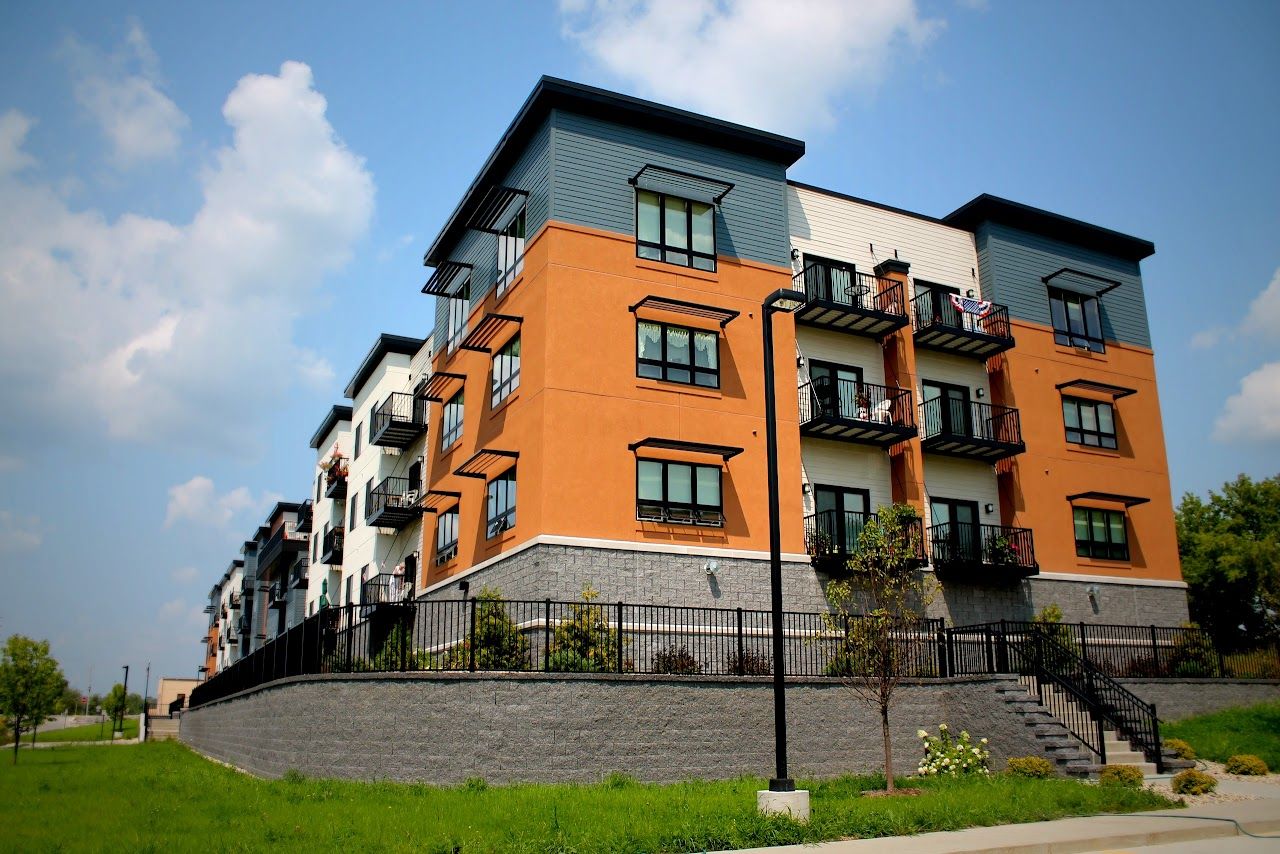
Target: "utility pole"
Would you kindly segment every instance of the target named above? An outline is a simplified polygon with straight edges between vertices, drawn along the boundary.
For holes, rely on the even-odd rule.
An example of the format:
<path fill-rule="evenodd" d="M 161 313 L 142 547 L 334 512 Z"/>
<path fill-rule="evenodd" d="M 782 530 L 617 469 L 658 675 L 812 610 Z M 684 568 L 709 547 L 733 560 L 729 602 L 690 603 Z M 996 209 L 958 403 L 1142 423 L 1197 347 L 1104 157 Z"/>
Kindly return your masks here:
<path fill-rule="evenodd" d="M 123 736 L 125 711 L 127 710 L 127 692 L 129 666 L 124 664 L 123 668 L 124 672 L 123 691 L 122 705 L 118 716 L 119 730 Z"/>

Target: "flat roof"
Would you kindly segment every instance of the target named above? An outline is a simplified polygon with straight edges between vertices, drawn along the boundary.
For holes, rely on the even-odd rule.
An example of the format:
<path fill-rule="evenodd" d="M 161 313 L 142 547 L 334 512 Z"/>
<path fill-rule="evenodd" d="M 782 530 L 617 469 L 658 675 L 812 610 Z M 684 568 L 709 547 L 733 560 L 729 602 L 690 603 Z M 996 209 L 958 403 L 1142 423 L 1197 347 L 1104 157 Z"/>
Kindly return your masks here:
<path fill-rule="evenodd" d="M 284 512 L 296 512 L 301 508 L 301 503 L 281 501 L 277 503 L 267 515 L 266 518 L 269 522 Z M 259 530 L 266 529 L 269 533 L 270 529 L 269 525 L 264 525 Z"/>
<path fill-rule="evenodd" d="M 325 437 L 333 430 L 336 425 L 344 421 L 350 422 L 353 412 L 352 407 L 348 405 L 335 405 L 330 409 L 319 427 L 313 435 L 310 441 L 310 448 L 318 450 Z"/>
<path fill-rule="evenodd" d="M 424 256 L 424 266 L 435 266 L 458 239 L 490 186 L 503 178 L 523 152 L 528 142 L 552 109 L 562 109 L 753 156 L 790 166 L 805 153 L 804 141 L 733 123 L 607 90 L 544 75 L 539 80 Z"/>
<path fill-rule="evenodd" d="M 353 399 L 373 373 L 386 355 L 395 353 L 413 356 L 426 343 L 425 339 L 382 333 L 376 340 L 347 386 L 344 391 L 345 396 Z"/>
<path fill-rule="evenodd" d="M 845 193 L 789 179 L 787 183 L 796 188 L 826 195 L 844 200 L 866 205 L 871 207 L 941 225 L 958 228 L 936 217 Z"/>
<path fill-rule="evenodd" d="M 1131 261 L 1140 261 L 1154 254 L 1156 248 L 1152 242 L 1048 211 L 988 194 L 982 194 L 941 219 L 943 223 L 973 231 L 983 222 L 994 222 L 1053 239 Z"/>

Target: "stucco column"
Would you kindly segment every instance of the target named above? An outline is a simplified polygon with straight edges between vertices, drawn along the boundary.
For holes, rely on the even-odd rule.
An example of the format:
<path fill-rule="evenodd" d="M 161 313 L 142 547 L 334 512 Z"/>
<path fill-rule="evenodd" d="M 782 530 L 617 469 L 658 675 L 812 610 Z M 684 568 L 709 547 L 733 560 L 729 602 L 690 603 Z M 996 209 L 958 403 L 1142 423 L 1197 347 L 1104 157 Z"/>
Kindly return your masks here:
<path fill-rule="evenodd" d="M 912 505 L 923 518 L 924 512 L 924 472 L 920 438 L 914 438 L 891 447 L 889 452 L 891 464 L 892 496 L 894 502 Z M 919 402 L 918 376 L 911 323 L 889 335 L 881 342 L 886 384 L 909 389 L 912 395 L 912 405 L 918 422 Z M 909 277 L 910 263 L 897 259 L 882 261 L 873 269 L 878 278 L 900 284 L 902 297 L 900 309 L 910 317 L 912 292 Z"/>

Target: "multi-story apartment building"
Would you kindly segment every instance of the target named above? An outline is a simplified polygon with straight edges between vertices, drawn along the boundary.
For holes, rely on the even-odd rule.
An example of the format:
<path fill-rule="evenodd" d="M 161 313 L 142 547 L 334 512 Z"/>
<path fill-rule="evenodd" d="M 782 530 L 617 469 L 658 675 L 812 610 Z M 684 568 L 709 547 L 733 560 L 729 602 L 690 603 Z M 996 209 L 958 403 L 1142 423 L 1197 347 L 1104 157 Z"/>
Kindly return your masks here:
<path fill-rule="evenodd" d="M 317 464 L 313 494 L 313 521 L 309 548 L 311 568 L 306 597 L 306 614 L 314 614 L 323 603 L 337 604 L 342 578 L 344 539 L 346 529 L 345 512 L 348 493 L 352 407 L 345 405 L 333 405 L 311 438 L 310 447 L 317 452 Z"/>

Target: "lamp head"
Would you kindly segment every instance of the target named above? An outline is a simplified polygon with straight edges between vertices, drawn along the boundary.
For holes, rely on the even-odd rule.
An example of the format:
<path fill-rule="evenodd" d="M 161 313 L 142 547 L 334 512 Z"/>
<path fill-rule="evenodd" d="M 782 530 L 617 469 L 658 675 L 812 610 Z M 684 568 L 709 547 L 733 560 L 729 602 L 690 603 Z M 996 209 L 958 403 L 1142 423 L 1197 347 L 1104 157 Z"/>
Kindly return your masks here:
<path fill-rule="evenodd" d="M 763 307 L 769 312 L 795 312 L 804 306 L 807 301 L 806 295 L 803 291 L 787 288 L 782 288 L 768 295 L 763 302 Z"/>

